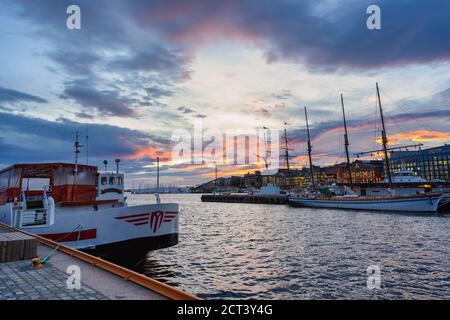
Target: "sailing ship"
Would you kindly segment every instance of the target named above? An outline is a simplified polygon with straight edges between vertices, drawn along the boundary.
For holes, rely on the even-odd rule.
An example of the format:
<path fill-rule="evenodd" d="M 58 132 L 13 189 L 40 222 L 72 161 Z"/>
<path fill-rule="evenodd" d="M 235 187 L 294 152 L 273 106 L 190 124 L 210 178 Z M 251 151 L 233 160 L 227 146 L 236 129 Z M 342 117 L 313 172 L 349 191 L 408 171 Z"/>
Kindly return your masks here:
<path fill-rule="evenodd" d="M 388 143 L 378 83 L 376 85 L 377 100 L 381 119 L 382 129 L 381 136 L 382 149 L 371 151 L 372 152 L 382 151 L 384 155 L 384 160 L 386 171 L 388 188 L 386 189 L 387 193 L 380 196 L 361 196 L 351 190 L 356 188 L 352 180 L 352 173 L 348 147 L 349 145 L 348 134 L 345 113 L 343 95 L 341 95 L 341 100 L 344 128 L 344 142 L 349 180 L 349 193 L 339 196 L 326 196 L 319 193 L 312 193 L 308 195 L 293 195 L 289 197 L 289 204 L 296 206 L 301 206 L 325 208 L 355 209 L 364 210 L 400 211 L 407 212 L 436 212 L 441 208 L 450 204 L 450 192 L 435 192 L 400 195 L 396 195 L 395 190 L 395 183 L 399 181 L 399 176 L 393 176 L 391 172 L 388 152 L 403 147 L 387 148 Z M 307 147 L 309 159 L 312 189 L 316 190 L 311 153 L 312 149 L 306 107 L 305 108 L 305 113 L 307 136 L 308 140 Z M 410 173 L 408 173 L 409 179 L 412 179 Z M 399 174 L 405 174 L 404 172 Z"/>
<path fill-rule="evenodd" d="M 178 221 L 179 205 L 175 203 L 161 203 L 157 194 L 156 203 L 128 206 L 124 190 L 124 174 L 119 172 L 119 160 L 116 160 L 117 166 L 116 172 L 107 172 L 105 163 L 105 171 L 100 173 L 96 166 L 78 164 L 77 160 L 73 163 L 51 163 L 15 164 L 0 171 L 0 222 L 30 232 L 66 245 L 95 255 L 126 267 L 132 267 L 143 261 L 149 251 L 172 246 L 178 244 Z M 75 143 L 76 155 L 80 145 Z"/>

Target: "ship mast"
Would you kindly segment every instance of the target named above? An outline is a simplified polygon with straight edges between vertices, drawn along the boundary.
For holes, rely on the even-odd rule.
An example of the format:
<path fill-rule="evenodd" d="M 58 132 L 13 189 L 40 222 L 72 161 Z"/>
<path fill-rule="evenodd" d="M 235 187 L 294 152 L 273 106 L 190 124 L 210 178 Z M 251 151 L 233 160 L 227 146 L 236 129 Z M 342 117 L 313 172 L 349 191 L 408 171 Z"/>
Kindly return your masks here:
<path fill-rule="evenodd" d="M 390 162 L 389 160 L 387 146 L 388 142 L 386 134 L 385 124 L 384 119 L 382 107 L 381 103 L 379 90 L 378 83 L 376 83 L 376 87 L 378 102 L 381 119 L 382 125 L 382 143 L 385 159 L 386 169 L 389 183 L 391 190 L 393 190 L 393 186 L 391 173 L 390 168 Z"/>
<path fill-rule="evenodd" d="M 157 187 L 156 185 L 157 190 L 155 194 L 156 198 L 156 203 L 159 204 L 160 202 L 160 169 L 160 160 L 158 156 L 157 158 Z"/>
<path fill-rule="evenodd" d="M 286 127 L 287 123 L 285 122 L 284 121 L 285 128 L 284 126 L 284 131 L 285 149 L 285 153 L 286 163 L 288 174 L 288 190 L 291 191 L 291 176 L 289 160 L 289 151 L 288 144 L 287 131 Z"/>
<path fill-rule="evenodd" d="M 215 181 L 214 179 L 215 183 L 215 192 L 217 192 L 217 164 L 218 163 L 214 162 L 215 166 Z"/>
<path fill-rule="evenodd" d="M 349 177 L 350 188 L 353 188 L 353 183 L 351 166 L 349 154 L 349 149 L 348 134 L 346 121 L 344 105 L 343 94 L 341 94 L 341 101 L 343 117 L 344 128 L 345 132 L 344 137 L 344 143 L 346 155 L 347 163 L 347 169 Z"/>
<path fill-rule="evenodd" d="M 76 139 L 74 145 L 75 160 L 74 179 L 73 185 L 74 187 L 72 190 L 72 199 L 75 200 L 76 190 L 78 171 L 78 156 L 80 153 L 80 149 L 82 146 L 79 141 L 79 133 L 80 132 L 76 131 Z"/>
<path fill-rule="evenodd" d="M 311 144 L 309 126 L 308 122 L 307 111 L 306 106 L 304 107 L 306 124 L 307 132 L 307 139 L 308 137 L 307 146 L 308 153 L 310 168 L 310 173 L 311 181 L 313 189 L 315 189 L 314 168 L 313 170 L 313 168 L 311 152 L 312 152 L 312 148 Z"/>

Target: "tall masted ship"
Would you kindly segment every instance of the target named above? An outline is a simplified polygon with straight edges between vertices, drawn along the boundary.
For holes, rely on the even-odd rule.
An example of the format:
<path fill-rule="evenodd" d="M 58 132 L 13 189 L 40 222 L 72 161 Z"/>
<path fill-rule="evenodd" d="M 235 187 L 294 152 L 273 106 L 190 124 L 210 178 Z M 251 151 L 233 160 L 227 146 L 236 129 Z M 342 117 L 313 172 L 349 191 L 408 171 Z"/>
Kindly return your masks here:
<path fill-rule="evenodd" d="M 396 185 L 399 183 L 405 183 L 410 184 L 416 182 L 423 183 L 424 181 L 410 172 L 392 172 L 388 152 L 403 148 L 412 147 L 416 145 L 401 147 L 388 147 L 388 142 L 380 96 L 379 88 L 377 82 L 376 86 L 377 100 L 382 127 L 381 136 L 382 149 L 362 153 L 382 152 L 384 156 L 385 169 L 387 177 L 385 182 L 386 186 L 379 195 L 368 195 L 361 192 L 354 192 L 363 189 L 361 185 L 354 184 L 352 180 L 352 172 L 349 153 L 349 143 L 345 113 L 343 96 L 341 95 L 343 122 L 345 132 L 344 137 L 344 145 L 346 153 L 348 177 L 350 178 L 349 185 L 344 187 L 346 191 L 343 195 L 335 196 L 330 196 L 319 193 L 311 193 L 303 195 L 290 195 L 289 200 L 289 204 L 296 206 L 300 206 L 324 208 L 352 209 L 365 210 L 399 211 L 406 212 L 438 212 L 440 208 L 448 208 L 450 204 L 450 193 L 447 189 L 436 192 L 417 192 L 413 194 L 396 193 Z M 311 153 L 312 149 L 306 107 L 305 108 L 305 113 L 308 143 L 308 152 L 310 168 L 312 189 L 316 191 Z"/>

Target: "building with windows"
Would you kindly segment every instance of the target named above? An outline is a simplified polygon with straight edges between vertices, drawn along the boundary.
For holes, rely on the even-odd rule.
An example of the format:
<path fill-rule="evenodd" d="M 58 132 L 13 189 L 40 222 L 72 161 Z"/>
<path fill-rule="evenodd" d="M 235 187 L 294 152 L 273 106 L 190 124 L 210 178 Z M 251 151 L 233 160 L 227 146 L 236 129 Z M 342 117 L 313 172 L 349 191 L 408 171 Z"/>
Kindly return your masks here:
<path fill-rule="evenodd" d="M 351 163 L 352 181 L 354 184 L 367 183 L 376 183 L 382 181 L 384 177 L 383 161 L 375 160 L 356 160 Z M 350 184 L 350 182 L 347 165 L 347 163 L 343 162 L 335 165 L 322 168 L 322 172 L 326 175 L 328 183 Z"/>
<path fill-rule="evenodd" d="M 438 180 L 450 182 L 450 145 L 446 144 L 445 145 L 438 147 L 414 151 L 402 151 L 392 152 L 390 157 L 392 169 L 394 171 L 407 170 L 416 172 L 420 176 L 430 181 L 434 181 Z"/>

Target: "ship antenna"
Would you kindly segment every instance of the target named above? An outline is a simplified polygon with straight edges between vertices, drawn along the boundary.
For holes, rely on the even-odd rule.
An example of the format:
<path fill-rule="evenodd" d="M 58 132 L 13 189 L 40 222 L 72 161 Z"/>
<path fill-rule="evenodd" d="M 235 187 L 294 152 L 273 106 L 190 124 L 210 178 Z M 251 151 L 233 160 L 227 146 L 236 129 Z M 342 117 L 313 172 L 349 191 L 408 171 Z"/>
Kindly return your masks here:
<path fill-rule="evenodd" d="M 284 122 L 284 131 L 285 153 L 286 163 L 288 174 L 288 190 L 290 193 L 291 189 L 291 174 L 289 160 L 290 156 L 289 154 L 289 150 L 290 150 L 288 146 L 287 129 L 286 130 L 287 122 Z"/>
<path fill-rule="evenodd" d="M 160 197 L 159 193 L 160 185 L 159 180 L 160 176 L 159 167 L 159 157 L 157 157 L 157 191 L 155 197 L 156 195 L 156 201 L 158 205 L 160 202 Z"/>
<path fill-rule="evenodd" d="M 377 82 L 376 85 L 377 97 L 379 106 L 380 114 L 382 125 L 382 142 L 385 159 L 387 175 L 388 175 L 388 179 L 391 190 L 394 190 L 390 168 L 390 161 L 388 155 L 387 146 L 388 142 L 385 125 L 383 113 L 380 96 L 379 87 Z"/>
<path fill-rule="evenodd" d="M 85 133 L 86 137 L 85 135 L 86 143 L 86 163 L 88 166 L 89 162 L 89 144 L 88 127 L 87 122 L 85 125 Z"/>
<path fill-rule="evenodd" d="M 215 167 L 215 192 L 217 192 L 217 172 L 218 174 L 217 169 L 217 163 L 218 162 L 214 161 Z"/>
<path fill-rule="evenodd" d="M 80 152 L 80 149 L 82 146 L 79 141 L 79 133 L 80 132 L 76 131 L 76 139 L 74 144 L 75 162 L 74 177 L 74 181 L 73 185 L 76 186 L 77 184 L 78 166 L 78 156 Z M 72 196 L 74 196 L 75 192 L 75 188 L 73 188 L 73 192 L 74 192 Z"/>
<path fill-rule="evenodd" d="M 265 169 L 268 170 L 268 165 L 269 153 L 267 140 L 267 136 L 266 132 L 268 129 L 267 127 L 263 126 L 262 128 L 264 131 L 264 147 L 265 149 L 264 156 L 259 155 L 261 154 L 256 154 L 256 157 L 259 158 L 263 159 L 265 165 Z M 258 147 L 259 152 L 261 148 L 261 147 Z M 259 146 L 259 142 L 258 141 L 258 146 Z"/>
<path fill-rule="evenodd" d="M 307 110 L 306 106 L 304 107 L 306 124 L 307 134 L 307 148 L 309 159 L 310 169 L 310 173 L 311 181 L 313 189 L 315 189 L 314 168 L 313 170 L 312 158 L 311 154 L 312 150 L 310 135 L 309 125 L 308 123 Z"/>
<path fill-rule="evenodd" d="M 80 144 L 79 139 L 79 133 L 80 132 L 76 131 L 76 139 L 74 144 L 75 162 L 75 173 L 79 172 L 78 171 L 78 156 L 80 153 L 80 148 L 84 146 Z"/>
<path fill-rule="evenodd" d="M 346 155 L 347 163 L 347 168 L 349 176 L 350 188 L 353 188 L 353 185 L 352 172 L 349 154 L 349 147 L 348 134 L 346 121 L 344 105 L 343 94 L 341 94 L 341 101 L 343 117 L 344 128 L 345 132 L 344 137 L 344 143 Z"/>

